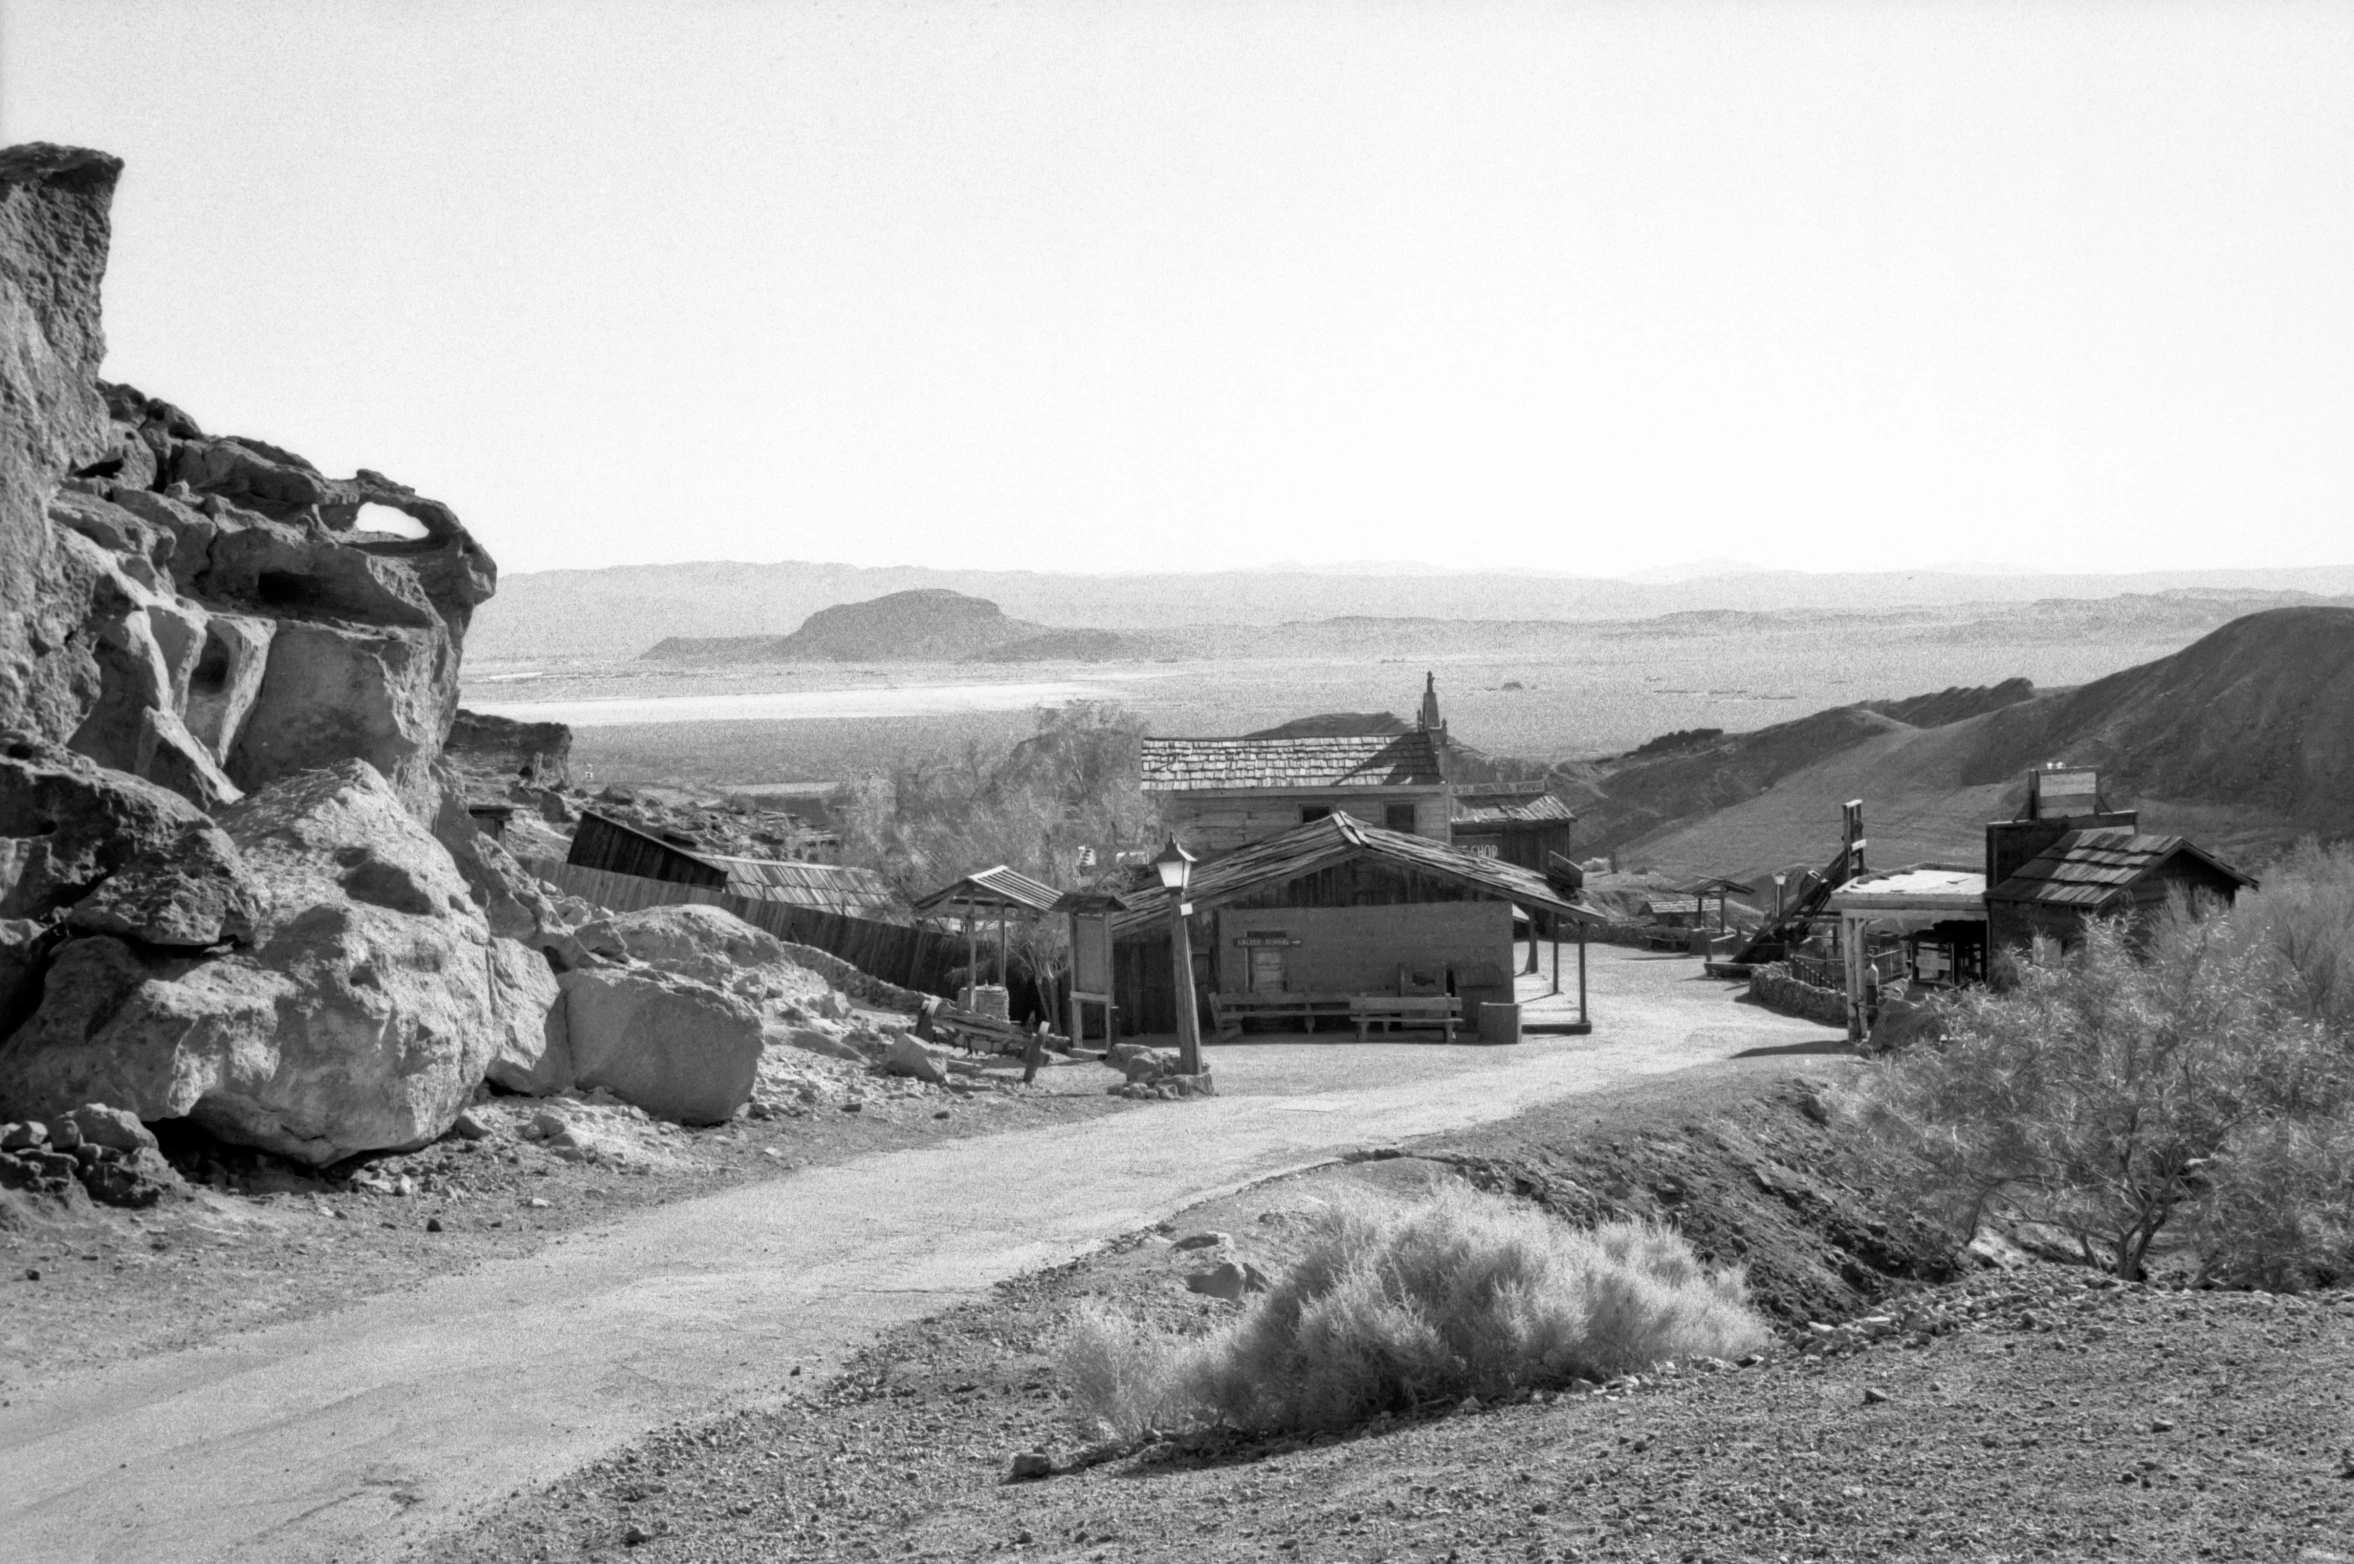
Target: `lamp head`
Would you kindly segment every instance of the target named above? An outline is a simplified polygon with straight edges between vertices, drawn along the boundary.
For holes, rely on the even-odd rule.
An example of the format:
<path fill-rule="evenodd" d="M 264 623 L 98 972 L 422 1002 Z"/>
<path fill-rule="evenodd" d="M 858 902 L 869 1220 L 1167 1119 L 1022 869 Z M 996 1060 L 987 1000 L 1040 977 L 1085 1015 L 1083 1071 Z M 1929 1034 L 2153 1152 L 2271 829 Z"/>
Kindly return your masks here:
<path fill-rule="evenodd" d="M 1195 856 L 1185 850 L 1172 833 L 1161 853 L 1154 858 L 1153 864 L 1163 886 L 1172 893 L 1181 895 L 1188 885 L 1192 868 L 1196 861 Z"/>

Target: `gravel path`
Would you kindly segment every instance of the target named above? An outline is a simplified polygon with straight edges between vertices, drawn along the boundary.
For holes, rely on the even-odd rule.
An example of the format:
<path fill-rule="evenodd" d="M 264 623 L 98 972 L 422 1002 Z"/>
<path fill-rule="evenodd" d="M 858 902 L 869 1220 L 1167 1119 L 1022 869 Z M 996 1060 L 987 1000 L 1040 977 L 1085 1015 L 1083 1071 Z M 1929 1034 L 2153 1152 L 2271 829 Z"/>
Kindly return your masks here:
<path fill-rule="evenodd" d="M 1493 1120 L 1537 1103 L 1762 1047 L 1806 1046 L 1830 1034 L 1735 1002 L 1726 986 L 1694 978 L 1695 962 L 1598 948 L 1592 970 L 1597 1035 L 1493 1050 L 1408 1044 L 1247 1043 L 1217 1051 L 1220 1099 L 1152 1106 L 1100 1120 L 880 1155 L 650 1211 L 555 1242 L 539 1253 L 381 1296 L 329 1315 L 48 1384 L 0 1409 L 0 1535 L 27 1558 L 348 1559 L 390 1556 L 510 1490 L 546 1482 L 673 1419 L 771 1398 L 786 1365 L 823 1374 L 881 1330 L 961 1300 L 1018 1271 L 1059 1262 L 1222 1190 L 1367 1143 Z"/>

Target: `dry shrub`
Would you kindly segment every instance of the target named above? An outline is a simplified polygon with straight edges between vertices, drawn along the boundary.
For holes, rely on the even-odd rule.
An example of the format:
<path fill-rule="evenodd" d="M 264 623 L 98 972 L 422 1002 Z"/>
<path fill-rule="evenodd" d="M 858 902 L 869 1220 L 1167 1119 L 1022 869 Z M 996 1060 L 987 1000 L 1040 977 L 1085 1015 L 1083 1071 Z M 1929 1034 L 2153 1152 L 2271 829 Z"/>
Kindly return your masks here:
<path fill-rule="evenodd" d="M 2343 1036 L 2354 1035 L 2354 844 L 2322 845 L 2308 838 L 2269 869 L 2262 889 L 2244 896 L 2233 914 L 2254 959 L 2266 965 L 2284 1003 L 2301 1016 L 2324 1023 Z"/>
<path fill-rule="evenodd" d="M 1489 1399 L 1580 1377 L 1601 1379 L 1679 1357 L 1739 1355 L 1764 1345 L 1769 1332 L 1748 1304 L 1741 1271 L 1706 1269 L 1679 1235 L 1665 1228 L 1627 1222 L 1581 1231 L 1507 1198 L 1461 1189 L 1410 1203 L 1365 1195 L 1339 1200 L 1299 1226 L 1297 1259 L 1236 1323 L 1206 1337 L 1185 1339 L 1099 1309 L 1081 1314 L 1062 1362 L 1084 1422 L 1116 1434 L 1222 1423 L 1257 1430 L 1345 1427 L 1385 1411 L 1471 1396 Z"/>
<path fill-rule="evenodd" d="M 2297 1292 L 2354 1278 L 2354 1124 L 2341 1117 L 2335 1120 L 2266 1119 L 2234 1135 L 2208 1168 L 2207 1196 L 2198 1208 L 2196 1236 L 2207 1278 L 2279 1292 Z"/>
<path fill-rule="evenodd" d="M 1863 1114 L 1897 1155 L 1912 1205 L 1966 1233 L 1992 1212 L 2006 1212 L 2071 1233 L 2086 1259 L 2135 1280 L 2161 1233 L 2187 1233 L 2209 1280 L 2290 1288 L 2321 1284 L 2354 1270 L 2354 1038 L 2354 853 L 2305 847 L 2234 911 L 2178 901 L 2143 922 L 2093 921 L 2069 950 L 2041 941 L 2011 968 L 2011 987 L 1967 991 L 1938 1006 L 1942 1036 L 1875 1065 L 1858 1092 Z"/>

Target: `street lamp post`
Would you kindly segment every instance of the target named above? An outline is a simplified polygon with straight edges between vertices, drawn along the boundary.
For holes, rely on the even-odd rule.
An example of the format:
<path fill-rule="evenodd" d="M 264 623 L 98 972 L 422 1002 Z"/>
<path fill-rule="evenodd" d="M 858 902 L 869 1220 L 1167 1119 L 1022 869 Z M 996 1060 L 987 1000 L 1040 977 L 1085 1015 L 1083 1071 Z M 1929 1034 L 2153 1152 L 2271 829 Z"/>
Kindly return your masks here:
<path fill-rule="evenodd" d="M 1172 833 L 1162 853 L 1155 858 L 1154 866 L 1169 898 L 1175 1002 L 1181 1072 L 1189 1076 L 1201 1074 L 1200 1042 L 1193 983 L 1185 896 L 1196 857 L 1185 850 Z"/>

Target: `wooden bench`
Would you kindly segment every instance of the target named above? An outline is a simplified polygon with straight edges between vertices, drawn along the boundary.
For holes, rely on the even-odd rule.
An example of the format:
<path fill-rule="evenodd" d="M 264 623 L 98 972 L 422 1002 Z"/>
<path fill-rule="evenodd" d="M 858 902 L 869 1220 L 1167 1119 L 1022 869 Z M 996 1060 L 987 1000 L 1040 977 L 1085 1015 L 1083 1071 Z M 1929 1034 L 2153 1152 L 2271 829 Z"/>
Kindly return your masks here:
<path fill-rule="evenodd" d="M 1314 1032 L 1318 1018 L 1347 1020 L 1351 999 L 1349 995 L 1300 992 L 1255 992 L 1251 993 L 1213 993 L 1209 998 L 1216 1034 L 1221 1038 L 1240 1035 L 1245 1020 L 1301 1020 L 1306 1031 Z"/>
<path fill-rule="evenodd" d="M 1398 1026 L 1438 1026 L 1447 1042 L 1452 1042 L 1454 1032 L 1462 1017 L 1461 1000 L 1454 996 L 1417 996 L 1357 995 L 1348 998 L 1349 1013 L 1357 1028 L 1359 1042 L 1366 1041 L 1369 1027 L 1379 1025 L 1386 1029 Z"/>

